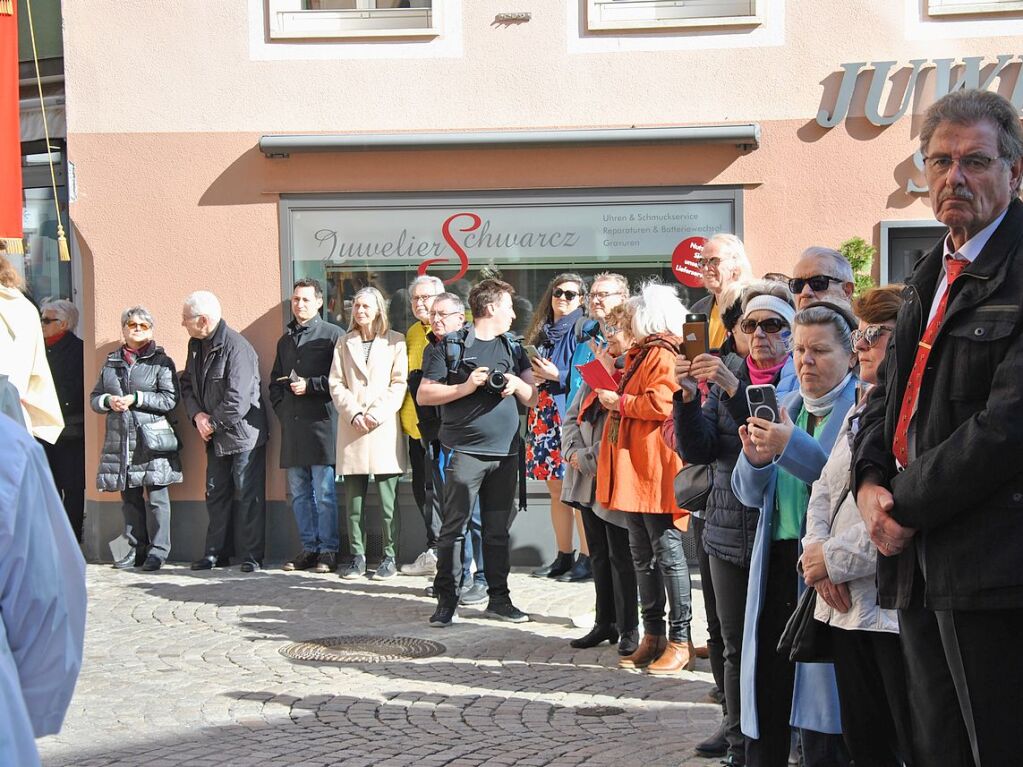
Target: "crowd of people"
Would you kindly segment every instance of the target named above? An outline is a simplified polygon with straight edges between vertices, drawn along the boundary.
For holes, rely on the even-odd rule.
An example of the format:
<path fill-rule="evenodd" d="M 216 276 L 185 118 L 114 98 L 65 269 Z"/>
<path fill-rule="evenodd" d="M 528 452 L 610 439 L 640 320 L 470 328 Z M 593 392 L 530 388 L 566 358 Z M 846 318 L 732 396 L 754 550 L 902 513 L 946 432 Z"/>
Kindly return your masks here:
<path fill-rule="evenodd" d="M 1023 714 L 1023 668 L 1012 649 L 1023 628 L 1023 577 L 1015 559 L 1023 547 L 1023 411 L 1021 404 L 1023 257 L 1023 129 L 1013 106 L 998 94 L 960 89 L 931 106 L 921 127 L 921 146 L 935 214 L 949 232 L 918 264 L 908 282 L 855 292 L 853 269 L 839 251 L 819 246 L 805 248 L 788 271 L 758 278 L 743 243 L 730 233 L 711 236 L 698 259 L 708 296 L 687 309 L 673 287 L 652 280 L 633 287 L 620 273 L 560 274 L 551 281 L 523 338 L 514 334 L 515 288 L 493 276 L 478 281 L 464 299 L 431 275 L 418 276 L 407 289 L 415 323 L 403 334 L 390 327 L 386 300 L 374 286 L 355 293 L 348 332 L 322 319 L 323 291 L 313 278 L 296 281 L 291 298 L 292 320 L 278 343 L 269 384 L 270 402 L 281 426 L 281 456 L 302 549 L 283 569 L 366 576 L 365 500 L 371 478 L 378 487 L 384 555 L 372 577 L 396 575 L 396 482 L 409 465 L 428 547 L 400 572 L 432 576 L 433 628 L 457 623 L 459 606 L 486 603 L 485 616 L 513 623 L 530 621 L 509 593 L 509 536 L 526 476 L 546 482 L 557 554 L 535 577 L 593 582 L 595 623 L 572 647 L 617 646 L 619 668 L 667 677 L 690 670 L 701 648 L 709 658 L 722 720 L 696 750 L 732 766 L 782 767 L 795 749 L 807 767 L 1010 764 L 1015 758 L 1012 724 Z M 97 487 L 122 494 L 128 549 L 114 566 L 159 570 L 170 552 L 169 485 L 182 480 L 178 441 L 168 415 L 180 402 L 205 446 L 208 529 L 197 571 L 239 560 L 245 573 L 263 568 L 267 420 L 256 351 L 225 322 L 216 295 L 200 290 L 185 298 L 181 321 L 190 337 L 183 374 L 154 339 L 155 320 L 144 306 L 129 307 L 120 318 L 124 343 L 106 358 L 88 403 L 107 420 Z M 64 420 L 66 445 L 83 437 L 72 384 L 50 397 L 39 382 L 39 349 L 33 347 L 13 410 L 44 440 L 75 533 L 81 538 L 80 498 L 55 425 Z M 73 305 L 58 301 L 41 307 L 46 349 L 52 368 L 82 366 Z M 710 636 L 704 649 L 691 642 L 692 590 L 685 541 L 691 529 Z M 349 555 L 341 562 L 335 479 L 342 477 Z"/>

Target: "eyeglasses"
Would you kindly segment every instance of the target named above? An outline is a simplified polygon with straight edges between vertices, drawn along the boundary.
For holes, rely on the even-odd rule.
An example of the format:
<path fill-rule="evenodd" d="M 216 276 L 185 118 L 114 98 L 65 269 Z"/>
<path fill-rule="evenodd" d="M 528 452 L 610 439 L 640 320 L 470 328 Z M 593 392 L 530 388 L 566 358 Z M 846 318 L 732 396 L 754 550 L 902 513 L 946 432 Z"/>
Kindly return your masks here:
<path fill-rule="evenodd" d="M 426 303 L 435 298 L 439 294 L 431 294 L 424 296 L 412 296 L 412 304 L 422 303 Z"/>
<path fill-rule="evenodd" d="M 801 293 L 805 285 L 809 284 L 812 291 L 816 293 L 825 292 L 832 281 L 840 284 L 846 281 L 844 280 L 826 275 L 815 275 L 807 278 L 792 278 L 788 280 L 788 285 L 789 289 L 792 294 L 797 294 Z"/>
<path fill-rule="evenodd" d="M 709 259 L 697 258 L 697 265 L 702 271 L 710 268 L 717 269 L 719 268 L 722 262 L 721 258 L 714 257 Z"/>
<path fill-rule="evenodd" d="M 924 158 L 925 168 L 933 174 L 943 175 L 949 172 L 954 164 L 958 163 L 961 171 L 968 175 L 979 175 L 984 173 L 996 159 L 982 154 L 969 154 L 957 158 L 947 155 L 935 155 Z"/>
<path fill-rule="evenodd" d="M 874 324 L 870 324 L 863 330 L 856 329 L 851 332 L 851 337 L 854 344 L 859 344 L 862 340 L 868 348 L 874 347 L 880 339 L 883 333 L 890 333 L 894 331 L 893 326 Z"/>
<path fill-rule="evenodd" d="M 432 320 L 440 320 L 445 319 L 450 316 L 458 314 L 462 314 L 463 312 L 459 310 L 455 310 L 445 313 L 436 311 L 430 312 L 429 317 Z"/>
<path fill-rule="evenodd" d="M 151 324 L 144 322 L 129 321 L 125 323 L 125 327 L 129 328 L 131 330 L 141 330 L 145 331 L 151 329 Z"/>
<path fill-rule="evenodd" d="M 780 332 L 783 329 L 788 327 L 788 324 L 783 320 L 775 318 L 767 318 L 759 321 L 751 319 L 744 319 L 739 324 L 741 331 L 748 335 L 753 335 L 758 327 L 762 329 L 767 334 L 772 334 Z"/>
<path fill-rule="evenodd" d="M 609 338 L 619 333 L 621 329 L 616 326 L 610 325 L 606 325 L 602 328 L 605 338 Z"/>
<path fill-rule="evenodd" d="M 567 301 L 571 301 L 582 294 L 578 291 L 564 290 L 560 288 L 555 288 L 552 293 L 554 298 L 560 298 L 564 297 Z"/>
<path fill-rule="evenodd" d="M 54 318 L 43 317 L 41 320 L 41 324 L 46 325 L 63 321 L 58 318 Z"/>
<path fill-rule="evenodd" d="M 590 298 L 596 300 L 603 301 L 610 297 L 615 296 L 619 296 L 623 295 L 623 291 L 615 291 L 611 292 L 605 291 L 599 291 L 590 293 Z"/>

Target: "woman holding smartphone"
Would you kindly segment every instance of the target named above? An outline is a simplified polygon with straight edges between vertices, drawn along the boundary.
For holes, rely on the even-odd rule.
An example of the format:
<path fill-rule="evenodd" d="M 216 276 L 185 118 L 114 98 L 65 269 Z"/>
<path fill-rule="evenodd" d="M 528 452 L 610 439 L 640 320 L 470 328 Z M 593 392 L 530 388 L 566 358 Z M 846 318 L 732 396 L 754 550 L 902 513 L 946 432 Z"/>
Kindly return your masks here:
<path fill-rule="evenodd" d="M 838 765 L 848 760 L 840 735 L 841 729 L 833 665 L 824 663 L 794 663 L 776 651 L 779 638 L 804 586 L 796 569 L 806 517 L 810 483 L 817 480 L 835 442 L 845 416 L 854 403 L 857 380 L 852 370 L 857 363 L 851 335 L 858 325 L 846 308 L 822 302 L 806 306 L 793 320 L 793 359 L 800 389 L 779 398 L 778 420 L 750 416 L 738 431 L 743 448 L 732 476 L 732 488 L 743 505 L 759 509 L 747 594 L 741 664 L 741 719 L 749 767 L 786 767 L 790 743 L 790 726 L 798 728 L 806 767 Z M 748 313 L 742 325 L 744 331 L 762 332 L 765 320 L 751 323 Z M 831 583 L 822 585 L 829 598 L 838 598 L 839 591 Z"/>
<path fill-rule="evenodd" d="M 526 470 L 529 477 L 546 482 L 550 496 L 551 518 L 558 554 L 551 564 L 533 572 L 533 576 L 572 580 L 586 580 L 592 576 L 582 523 L 578 513 L 561 501 L 565 468 L 561 452 L 561 429 L 567 409 L 566 395 L 569 387 L 572 359 L 579 341 L 578 325 L 583 318 L 583 280 L 578 274 L 564 273 L 554 277 L 541 300 L 525 338 L 527 346 L 536 346 L 537 354 L 531 355 L 533 374 L 539 385 L 539 399 L 537 405 L 529 410 L 526 431 Z M 579 529 L 580 553 L 578 561 L 574 560 L 573 525 Z"/>

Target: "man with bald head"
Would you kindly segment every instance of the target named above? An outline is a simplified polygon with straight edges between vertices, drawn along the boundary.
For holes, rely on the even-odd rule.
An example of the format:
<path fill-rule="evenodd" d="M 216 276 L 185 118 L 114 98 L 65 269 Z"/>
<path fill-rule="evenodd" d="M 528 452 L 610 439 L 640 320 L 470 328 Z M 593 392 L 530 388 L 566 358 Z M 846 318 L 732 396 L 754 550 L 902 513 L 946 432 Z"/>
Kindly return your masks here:
<path fill-rule="evenodd" d="M 850 264 L 839 251 L 821 246 L 812 246 L 804 250 L 793 269 L 793 277 L 787 282 L 796 302 L 797 312 L 810 304 L 823 301 L 849 306 L 854 291 L 854 275 Z"/>

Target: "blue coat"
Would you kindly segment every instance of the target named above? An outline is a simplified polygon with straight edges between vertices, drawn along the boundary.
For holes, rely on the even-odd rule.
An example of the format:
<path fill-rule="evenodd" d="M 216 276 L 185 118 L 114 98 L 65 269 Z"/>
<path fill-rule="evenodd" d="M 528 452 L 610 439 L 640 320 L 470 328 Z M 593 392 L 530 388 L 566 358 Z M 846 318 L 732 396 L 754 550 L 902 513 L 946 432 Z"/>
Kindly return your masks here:
<path fill-rule="evenodd" d="M 740 675 L 742 732 L 750 738 L 760 738 L 758 713 L 756 709 L 755 674 L 758 646 L 758 630 L 767 578 L 767 564 L 775 502 L 777 472 L 779 468 L 810 484 L 818 478 L 849 409 L 854 405 L 856 381 L 854 376 L 842 391 L 818 439 L 799 429 L 794 430 L 788 445 L 776 461 L 757 469 L 741 453 L 732 476 L 732 489 L 745 505 L 760 509 L 748 583 Z M 792 726 L 826 733 L 841 734 L 841 721 L 833 664 L 797 664 L 790 721 Z M 780 399 L 794 422 L 802 405 L 802 398 L 797 389 Z M 776 652 L 776 647 L 762 648 L 764 652 Z M 806 587 L 799 579 L 799 593 Z"/>

